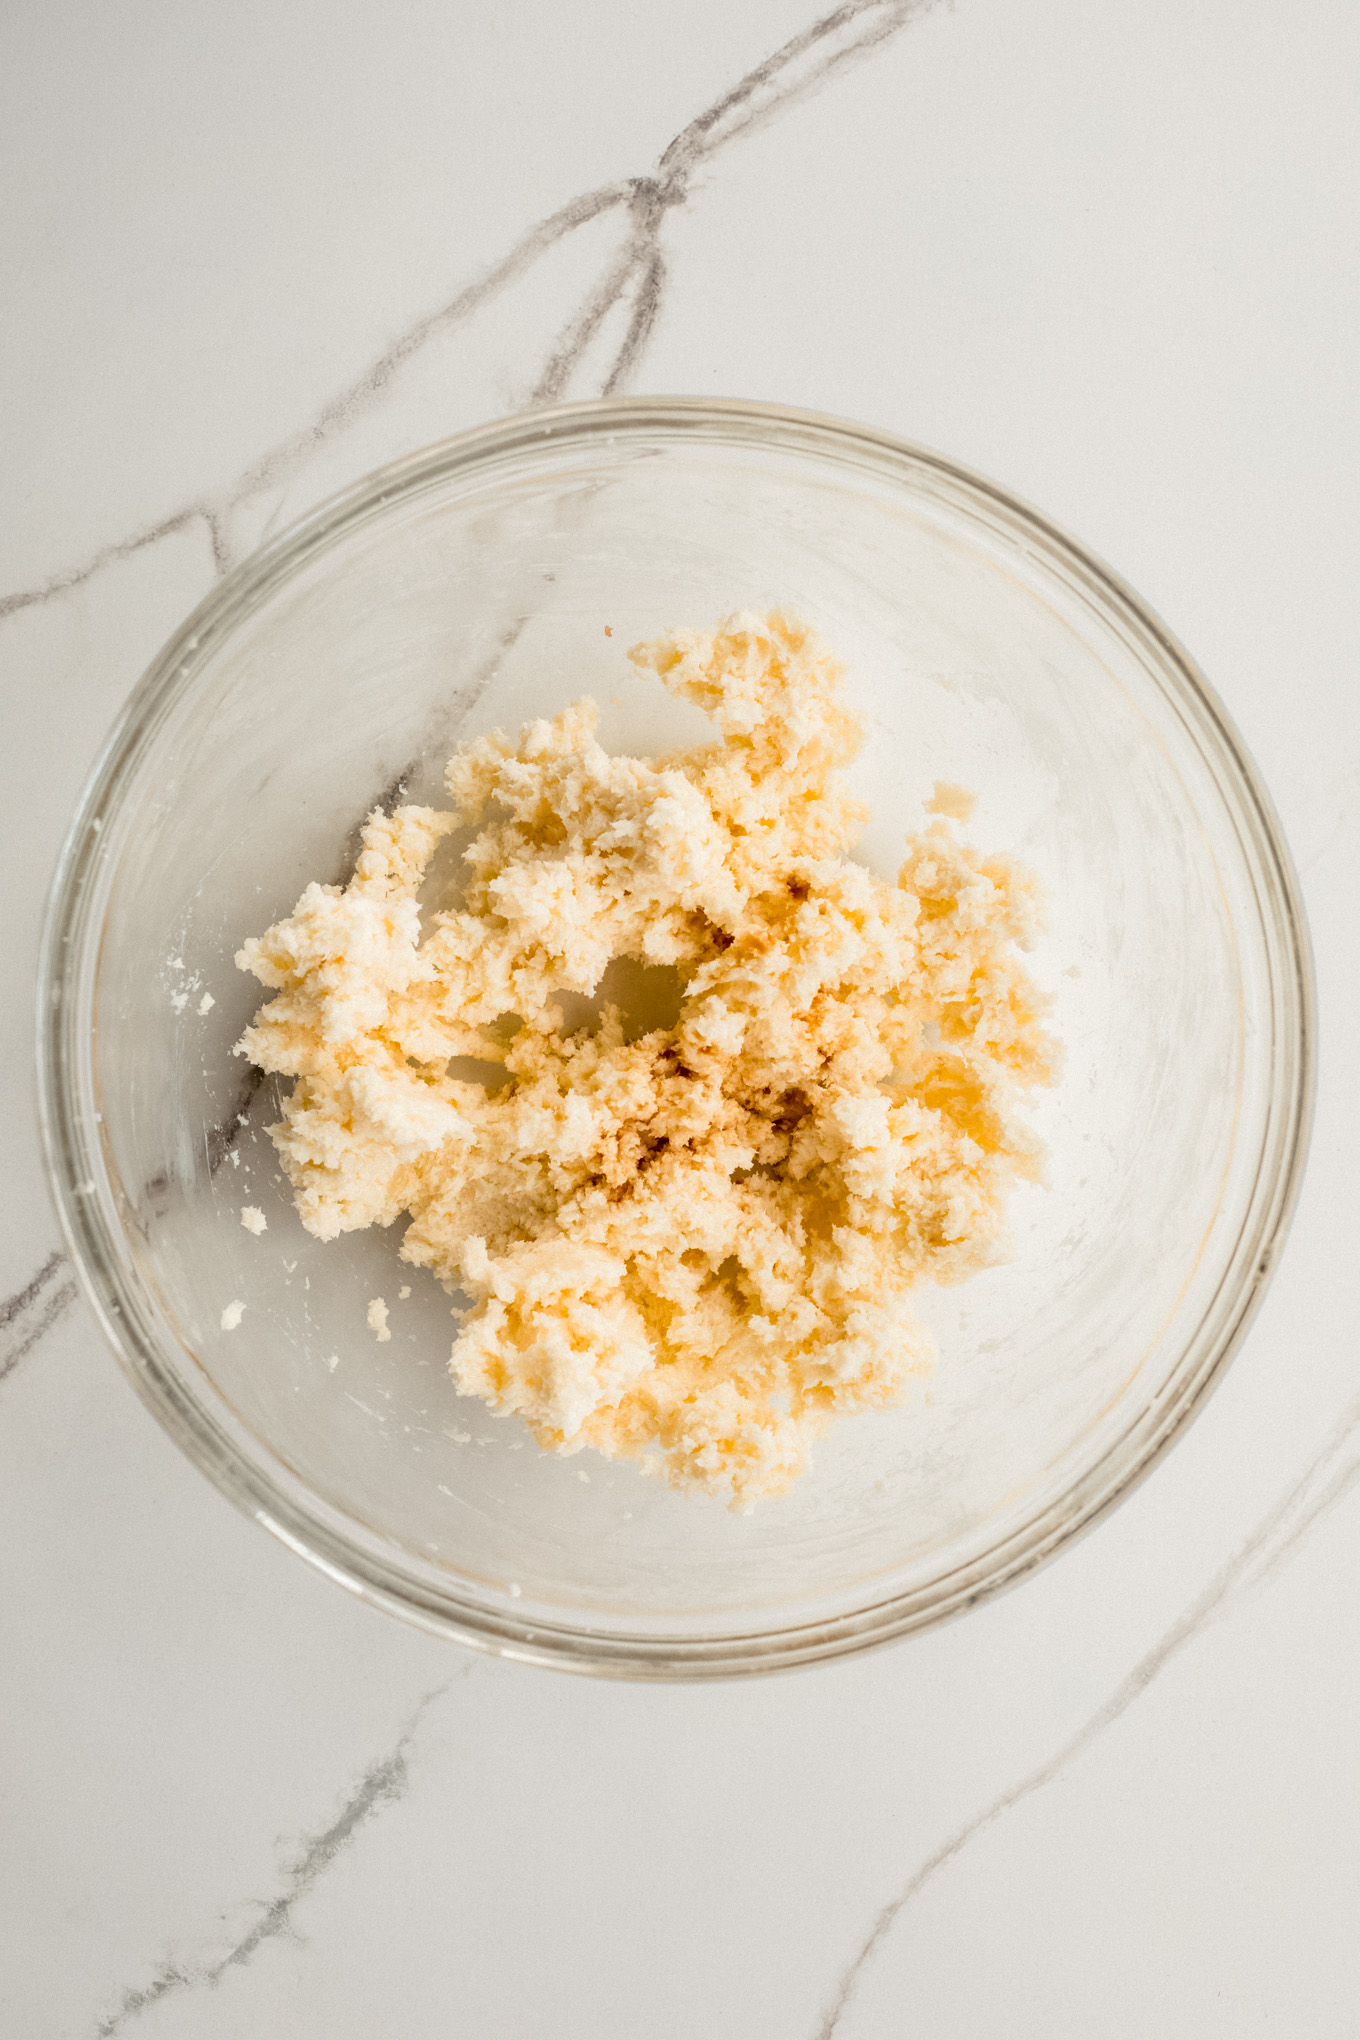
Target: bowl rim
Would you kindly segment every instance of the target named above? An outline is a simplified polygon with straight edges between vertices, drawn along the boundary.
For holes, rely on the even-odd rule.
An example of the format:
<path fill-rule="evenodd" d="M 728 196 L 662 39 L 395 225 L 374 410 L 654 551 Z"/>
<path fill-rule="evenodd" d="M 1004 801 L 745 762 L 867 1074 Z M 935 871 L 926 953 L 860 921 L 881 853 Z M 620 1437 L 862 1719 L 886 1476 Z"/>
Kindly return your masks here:
<path fill-rule="evenodd" d="M 808 1665 L 886 1643 L 959 1614 L 1026 1577 L 1107 1514 L 1144 1479 L 1216 1388 L 1259 1307 L 1296 1207 L 1306 1159 L 1316 1080 L 1316 999 L 1311 945 L 1300 888 L 1274 807 L 1252 758 L 1218 696 L 1171 631 L 1120 576 L 1043 514 L 963 464 L 877 428 L 817 412 L 749 399 L 617 397 L 508 415 L 397 458 L 324 500 L 220 580 L 165 645 L 126 699 L 90 771 L 59 857 L 46 911 L 37 983 L 38 1115 L 49 1186 L 77 1277 L 119 1362 L 143 1401 L 189 1458 L 239 1507 L 309 1563 L 365 1600 L 430 1632 L 512 1659 L 618 1679 L 713 1679 Z M 104 829 L 162 720 L 189 690 L 205 654 L 300 564 L 384 509 L 458 473 L 487 468 L 548 442 L 589 442 L 632 431 L 733 437 L 820 452 L 879 472 L 932 477 L 1025 534 L 1100 607 L 1154 646 L 1174 680 L 1237 828 L 1254 886 L 1270 969 L 1275 1077 L 1249 1213 L 1227 1269 L 1164 1393 L 1053 1501 L 951 1574 L 827 1620 L 702 1635 L 628 1633 L 510 1611 L 415 1582 L 374 1543 L 365 1547 L 295 1476 L 273 1481 L 185 1385 L 129 1273 L 123 1232 L 104 1178 L 94 1121 L 89 1013 L 101 928 L 98 879 L 113 847 Z M 1181 1372 L 1198 1334 L 1217 1315 L 1192 1368 Z"/>

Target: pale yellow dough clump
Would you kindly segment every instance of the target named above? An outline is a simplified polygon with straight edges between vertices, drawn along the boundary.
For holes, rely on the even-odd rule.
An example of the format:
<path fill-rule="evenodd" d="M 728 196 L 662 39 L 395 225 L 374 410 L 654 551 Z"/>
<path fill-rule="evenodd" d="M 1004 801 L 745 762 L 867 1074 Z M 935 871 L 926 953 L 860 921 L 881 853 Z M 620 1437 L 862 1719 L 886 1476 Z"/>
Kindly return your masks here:
<path fill-rule="evenodd" d="M 840 698 L 840 669 L 813 632 L 789 616 L 739 614 L 715 631 L 680 630 L 631 651 L 632 664 L 711 713 L 722 741 L 658 760 L 608 756 L 594 740 L 594 703 L 464 746 L 447 766 L 451 810 L 374 811 L 348 886 L 309 885 L 292 916 L 244 945 L 236 961 L 276 990 L 239 1045 L 262 1068 L 298 1078 L 273 1135 L 305 1226 L 322 1239 L 410 1214 L 401 1254 L 470 1299 L 450 1362 L 458 1388 L 522 1418 L 544 1448 L 638 1459 L 679 1488 L 706 1491 L 741 1509 L 786 1489 L 836 1415 L 895 1404 L 931 1357 L 909 1295 L 921 1281 L 953 1282 L 999 1257 L 1007 1186 L 1038 1171 L 1037 1143 L 1013 1116 L 1019 1090 L 1052 1079 L 1053 1049 L 1037 1018 L 1042 1004 L 1017 956 L 1036 924 L 1033 879 L 1005 857 L 979 857 L 943 818 L 912 839 L 896 885 L 881 883 L 845 854 L 865 816 L 839 777 L 862 735 Z M 614 958 L 672 969 L 678 1018 L 631 1040 L 617 1008 L 568 1032 L 561 995 L 593 993 Z M 440 838 L 468 829 L 462 901 L 423 919 L 416 892 Z M 501 1066 L 460 1076 L 453 1058 Z"/>

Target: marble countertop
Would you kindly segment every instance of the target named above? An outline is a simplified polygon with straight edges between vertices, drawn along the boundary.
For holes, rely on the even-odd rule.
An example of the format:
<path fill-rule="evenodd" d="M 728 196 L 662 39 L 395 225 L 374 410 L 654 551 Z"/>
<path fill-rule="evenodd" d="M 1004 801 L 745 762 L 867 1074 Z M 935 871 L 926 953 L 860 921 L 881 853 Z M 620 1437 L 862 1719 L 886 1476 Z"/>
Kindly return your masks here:
<path fill-rule="evenodd" d="M 0 543 L 8 962 L 0 992 L 6 1220 L 0 1239 L 0 1790 L 0 2031 L 14 2040 L 502 2040 L 997 2040 L 1351 2036 L 1359 2032 L 1360 1640 L 1360 1199 L 1353 857 L 1360 858 L 1360 411 L 1355 374 L 1358 11 L 1343 0 L 1139 0 L 855 0 L 817 18 L 807 0 L 449 7 L 426 0 L 50 3 L 0 23 L 3 521 Z M 469 1655 L 367 1610 L 248 1524 L 188 1465 L 136 1400 L 78 1295 L 45 1194 L 33 1114 L 32 983 L 43 898 L 72 804 L 119 703 L 178 619 L 265 534 L 381 460 L 513 408 L 616 390 L 760 396 L 859 417 L 955 455 L 1039 506 L 1126 574 L 1206 667 L 1265 772 L 1302 874 L 1316 946 L 1323 1021 L 1318 1129 L 1294 1232 L 1260 1316 L 1213 1402 L 1140 1491 L 1049 1569 L 961 1621 L 872 1656 L 786 1677 L 688 1689 L 599 1684 Z"/>

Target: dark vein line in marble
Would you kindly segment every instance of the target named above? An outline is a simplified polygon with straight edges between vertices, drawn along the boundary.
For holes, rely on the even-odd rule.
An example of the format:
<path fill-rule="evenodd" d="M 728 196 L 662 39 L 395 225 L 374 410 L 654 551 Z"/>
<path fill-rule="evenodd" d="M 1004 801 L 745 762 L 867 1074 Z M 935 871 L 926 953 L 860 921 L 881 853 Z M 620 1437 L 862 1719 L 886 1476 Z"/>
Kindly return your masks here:
<path fill-rule="evenodd" d="M 1360 1403 L 1335 1426 L 1328 1442 L 1275 1518 L 1276 1542 L 1261 1550 L 1236 1591 L 1253 1593 L 1288 1560 L 1322 1517 L 1330 1513 L 1360 1481 L 1360 1449 L 1340 1461 L 1328 1480 L 1314 1492 L 1315 1484 L 1349 1444 L 1360 1444 Z"/>
<path fill-rule="evenodd" d="M 137 2017 L 177 1991 L 217 1986 L 229 1971 L 246 1966 L 265 1943 L 289 1931 L 294 1911 L 353 1841 L 359 1830 L 383 1808 L 401 1802 L 410 1788 L 410 1752 L 420 1723 L 430 1707 L 450 1689 L 451 1679 L 424 1696 L 406 1722 L 392 1749 L 368 1767 L 333 1819 L 323 1830 L 306 1840 L 275 1898 L 259 1901 L 260 1915 L 246 1933 L 222 1956 L 210 1963 L 194 1965 L 168 1959 L 148 1984 L 126 1991 L 118 2008 L 95 2027 L 96 2040 L 109 2040 Z"/>
<path fill-rule="evenodd" d="M 76 1300 L 77 1290 L 65 1253 L 55 1249 L 29 1283 L 0 1304 L 0 1382 L 6 1379 L 46 1333 L 64 1316 Z"/>
<path fill-rule="evenodd" d="M 316 450 L 361 417 L 379 399 L 401 367 L 441 331 L 461 323 L 524 274 L 556 243 L 601 213 L 627 202 L 630 188 L 626 182 L 578 196 L 526 231 L 507 255 L 461 289 L 447 303 L 416 321 L 373 363 L 323 406 L 311 422 L 259 457 L 225 492 L 208 494 L 130 538 L 102 547 L 85 561 L 35 588 L 0 597 L 0 619 L 70 592 L 107 567 L 202 519 L 208 531 L 216 570 L 221 575 L 232 563 L 225 522 L 236 508 L 263 489 L 280 483 L 297 471 Z"/>
<path fill-rule="evenodd" d="M 490 652 L 468 682 L 456 692 L 440 716 L 443 743 L 453 745 L 459 740 L 464 725 L 498 675 L 505 660 L 517 644 L 532 619 L 527 611 L 518 615 L 506 626 Z"/>
<path fill-rule="evenodd" d="M 1123 1680 L 1110 1697 L 1050 1759 L 1004 1791 L 957 1830 L 922 1863 L 902 1890 L 880 1911 L 871 1930 L 843 1974 L 817 2032 L 816 2040 L 833 2040 L 865 1970 L 899 1920 L 929 1882 L 977 1836 L 1045 1785 L 1059 1777 L 1147 1691 L 1165 1667 L 1240 1595 L 1261 1585 L 1297 1548 L 1300 1542 L 1360 1480 L 1360 1456 L 1352 1456 L 1317 1493 L 1315 1484 L 1348 1446 L 1360 1442 L 1360 1403 L 1344 1414 L 1306 1469 L 1200 1595 Z"/>
<path fill-rule="evenodd" d="M 569 321 L 554 344 L 530 399 L 531 405 L 548 405 L 558 400 L 571 376 L 607 315 L 620 300 L 633 277 L 637 262 L 636 239 L 631 235 L 622 252 L 588 293 L 583 305 Z"/>
<path fill-rule="evenodd" d="M 66 1257 L 60 1250 L 54 1250 L 34 1277 L 21 1289 L 13 1294 L 0 1305 L 0 1333 L 4 1332 L 40 1295 L 65 1265 Z"/>
<path fill-rule="evenodd" d="M 487 690 L 529 622 L 529 614 L 521 614 L 510 623 L 469 680 L 453 694 L 427 725 L 429 733 L 421 747 L 367 804 L 348 831 L 329 883 L 342 888 L 350 883 L 362 846 L 362 831 L 376 811 L 390 815 L 431 754 L 454 745 L 464 722 Z"/>
<path fill-rule="evenodd" d="M 637 283 L 631 320 L 613 365 L 601 384 L 601 396 L 610 397 L 621 392 L 630 378 L 651 336 L 660 314 L 667 275 L 667 264 L 659 249 L 652 248 Z"/>
<path fill-rule="evenodd" d="M 819 89 L 838 70 L 873 54 L 908 24 L 933 9 L 940 0 L 851 0 L 816 21 L 755 67 L 677 135 L 659 160 L 658 168 L 663 177 L 679 170 L 683 175 L 740 136 L 748 134 Z M 809 70 L 763 100 L 760 95 L 814 50 L 818 60 Z M 851 27 L 857 31 L 841 45 L 824 51 L 821 46 Z M 740 119 L 728 122 L 728 116 L 740 112 Z"/>
<path fill-rule="evenodd" d="M 229 571 L 232 563 L 231 551 L 224 518 L 219 512 L 211 508 L 205 508 L 203 514 L 208 528 L 215 576 L 220 579 Z"/>
<path fill-rule="evenodd" d="M 578 196 L 526 231 L 507 255 L 460 291 L 444 305 L 411 325 L 374 364 L 322 408 L 312 423 L 280 444 L 245 471 L 228 498 L 229 507 L 284 479 L 323 443 L 353 422 L 381 396 L 399 370 L 439 332 L 461 323 L 529 271 L 539 258 L 578 228 L 628 201 L 630 186 L 623 181 Z"/>
<path fill-rule="evenodd" d="M 659 158 L 653 175 L 632 180 L 628 202 L 631 224 L 626 244 L 560 335 L 529 401 L 533 405 L 558 401 L 608 314 L 633 294 L 632 314 L 614 361 L 602 379 L 600 395 L 614 395 L 626 388 L 660 316 L 667 272 L 659 241 L 667 215 L 687 204 L 694 171 L 739 137 L 753 133 L 817 90 L 840 68 L 869 56 L 913 20 L 931 10 L 939 0 L 852 0 L 814 23 L 758 65 L 673 138 Z M 779 82 L 811 51 L 816 60 L 791 82 Z M 820 46 L 852 26 L 857 30 L 849 39 L 824 49 Z M 742 108 L 740 119 L 727 118 Z"/>
<path fill-rule="evenodd" d="M 676 174 L 664 185 L 653 177 L 634 179 L 628 203 L 630 226 L 624 246 L 555 342 L 539 381 L 528 400 L 531 406 L 557 402 L 608 314 L 625 301 L 631 289 L 639 297 L 615 361 L 602 380 L 601 395 L 616 393 L 636 362 L 660 311 L 660 290 L 665 271 L 657 243 L 665 216 L 671 208 L 683 205 L 689 193 L 685 177 Z"/>
<path fill-rule="evenodd" d="M 0 597 L 0 620 L 73 591 L 108 567 L 130 558 L 164 539 L 180 533 L 201 520 L 207 529 L 215 560 L 218 555 L 220 542 L 213 514 L 204 504 L 195 503 L 128 537 L 104 546 L 79 565 L 58 574 L 36 588 Z"/>
<path fill-rule="evenodd" d="M 602 380 L 602 394 L 617 394 L 635 368 L 659 317 L 666 270 L 657 244 L 665 214 L 686 201 L 691 173 L 741 136 L 749 134 L 815 92 L 842 68 L 875 52 L 909 23 L 939 4 L 939 0 L 850 0 L 813 23 L 742 77 L 676 135 L 660 155 L 655 176 L 621 181 L 579 195 L 525 231 L 506 256 L 457 291 L 446 303 L 415 321 L 375 361 L 322 406 L 310 422 L 251 463 L 226 491 L 210 492 L 152 526 L 103 548 L 37 587 L 0 597 L 0 619 L 70 592 L 110 566 L 201 520 L 207 529 L 218 575 L 233 563 L 226 525 L 232 513 L 251 497 L 290 478 L 324 444 L 343 432 L 378 401 L 401 369 L 440 333 L 461 324 L 529 271 L 544 254 L 582 226 L 616 208 L 628 208 L 632 224 L 625 248 L 557 341 L 536 387 L 533 402 L 548 402 L 561 392 L 610 310 L 635 287 L 634 310 L 617 356 Z M 801 74 L 786 78 L 810 54 L 814 62 Z"/>
<path fill-rule="evenodd" d="M 257 1095 L 265 1081 L 265 1071 L 252 1064 L 242 1081 L 235 1106 L 227 1118 L 205 1131 L 205 1145 L 208 1174 L 214 1178 L 233 1150 L 239 1136 L 247 1124 Z"/>
<path fill-rule="evenodd" d="M 453 746 L 463 723 L 491 684 L 504 659 L 523 633 L 529 620 L 528 614 L 517 617 L 503 632 L 489 655 L 441 710 L 426 742 L 368 803 L 349 828 L 329 883 L 342 889 L 351 882 L 362 847 L 363 829 L 376 813 L 390 815 L 432 752 Z M 252 1071 L 258 1081 L 263 1072 Z"/>

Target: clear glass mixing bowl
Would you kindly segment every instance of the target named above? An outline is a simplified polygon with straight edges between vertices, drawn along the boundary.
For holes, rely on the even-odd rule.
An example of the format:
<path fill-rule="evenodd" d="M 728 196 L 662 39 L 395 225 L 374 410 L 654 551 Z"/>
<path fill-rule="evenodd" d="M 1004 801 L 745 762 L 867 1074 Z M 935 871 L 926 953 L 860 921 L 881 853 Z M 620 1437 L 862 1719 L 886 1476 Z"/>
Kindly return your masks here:
<path fill-rule="evenodd" d="M 1162 625 L 1113 575 L 1034 513 L 950 462 L 852 424 L 749 403 L 638 399 L 518 416 L 401 460 L 334 500 L 225 580 L 171 642 L 131 697 L 81 803 L 56 879 L 41 979 L 42 1098 L 52 1182 L 76 1265 L 123 1366 L 169 1432 L 226 1493 L 305 1558 L 372 1601 L 431 1628 L 516 1657 L 605 1674 L 688 1678 L 789 1666 L 874 1644 L 953 1614 L 1038 1565 L 1130 1488 L 1199 1406 L 1241 1336 L 1280 1247 L 1302 1167 L 1310 1100 L 1311 978 L 1303 910 L 1269 800 L 1222 707 Z M 784 603 L 812 619 L 844 659 L 870 735 L 852 777 L 873 814 L 858 854 L 888 876 L 938 777 L 980 796 L 969 836 L 1036 866 L 1050 899 L 1049 930 L 1033 958 L 1067 1051 L 1064 1080 L 1033 1107 L 1049 1152 L 1049 1186 L 1016 1195 L 1011 1262 L 920 1302 L 941 1350 L 935 1377 L 907 1408 L 843 1422 L 792 1495 L 739 1518 L 588 1454 L 558 1461 L 451 1385 L 448 1300 L 430 1277 L 397 1261 L 398 1229 L 320 1244 L 303 1232 L 273 1162 L 270 1094 L 230 1052 L 262 993 L 231 964 L 240 940 L 289 910 L 308 879 L 345 877 L 361 817 L 399 794 L 439 804 L 442 762 L 457 739 L 596 695 L 609 748 L 651 752 L 704 734 L 702 717 L 630 671 L 623 648 L 666 627 Z M 373 1296 L 388 1299 L 394 1338 L 377 1344 L 364 1318 Z M 267 1214 L 258 1239 L 238 1222 L 246 1202 Z"/>

